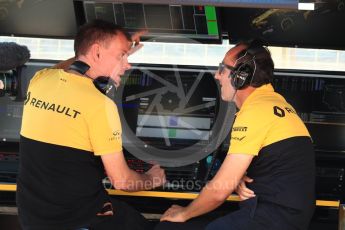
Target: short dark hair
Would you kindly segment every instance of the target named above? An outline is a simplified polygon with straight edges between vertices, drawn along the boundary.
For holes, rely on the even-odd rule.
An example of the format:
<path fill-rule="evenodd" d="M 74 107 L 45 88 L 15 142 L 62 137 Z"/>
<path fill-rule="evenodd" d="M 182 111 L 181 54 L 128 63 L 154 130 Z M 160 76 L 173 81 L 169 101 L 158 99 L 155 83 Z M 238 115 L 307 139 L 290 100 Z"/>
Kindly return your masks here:
<path fill-rule="evenodd" d="M 239 42 L 236 46 L 241 45 L 245 45 L 243 46 L 247 47 L 237 54 L 237 58 L 244 57 L 239 60 L 235 67 L 237 67 L 246 62 L 253 70 L 253 74 L 252 79 L 248 82 L 251 86 L 255 87 L 259 87 L 265 84 L 271 83 L 273 80 L 274 63 L 272 59 L 270 51 L 265 46 L 263 41 L 256 39 L 252 40 Z M 250 62 L 251 58 L 255 61 Z M 255 67 L 255 73 L 254 71 Z"/>
<path fill-rule="evenodd" d="M 95 20 L 91 22 L 84 25 L 80 27 L 74 40 L 74 46 L 75 56 L 83 55 L 87 52 L 91 45 L 97 42 L 106 42 L 112 37 L 121 33 L 126 37 L 128 41 L 131 41 L 131 37 L 129 33 L 125 29 L 120 26 L 113 23 L 102 20 Z"/>

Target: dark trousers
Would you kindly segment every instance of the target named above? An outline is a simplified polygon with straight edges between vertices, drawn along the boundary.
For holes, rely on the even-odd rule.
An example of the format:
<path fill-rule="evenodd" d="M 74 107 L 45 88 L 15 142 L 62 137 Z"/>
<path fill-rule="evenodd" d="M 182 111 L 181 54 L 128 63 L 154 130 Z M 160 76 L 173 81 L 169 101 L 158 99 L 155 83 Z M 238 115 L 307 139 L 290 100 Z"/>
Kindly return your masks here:
<path fill-rule="evenodd" d="M 115 229 L 124 230 L 149 230 L 153 229 L 152 224 L 142 216 L 139 212 L 129 205 L 124 202 L 115 199 L 111 199 L 111 201 L 113 208 L 114 215 L 110 216 L 97 216 L 92 220 L 90 225 L 84 227 L 90 230 L 117 230 Z"/>
<path fill-rule="evenodd" d="M 209 224 L 210 220 L 209 219 L 205 219 L 201 217 L 200 218 L 192 219 L 186 222 L 182 223 L 177 223 L 165 221 L 158 224 L 156 226 L 155 230 L 200 230 L 205 229 L 205 227 Z"/>
<path fill-rule="evenodd" d="M 92 230 L 153 230 L 153 225 L 147 220 L 135 209 L 124 202 L 111 198 L 113 212 L 113 216 L 97 216 L 96 213 L 94 218 L 89 220 L 85 220 L 85 224 L 71 228 L 66 227 L 62 226 L 40 226 L 32 227 L 22 226 L 22 230 L 85 230 L 83 229 Z"/>
<path fill-rule="evenodd" d="M 156 226 L 155 230 L 170 230 L 175 229 L 180 230 L 195 229 L 218 230 L 304 230 L 308 229 L 309 222 L 312 214 L 305 215 L 300 211 L 298 210 L 280 206 L 269 202 L 257 202 L 256 198 L 241 202 L 239 210 L 209 222 L 200 218 L 183 223 L 162 222 Z"/>

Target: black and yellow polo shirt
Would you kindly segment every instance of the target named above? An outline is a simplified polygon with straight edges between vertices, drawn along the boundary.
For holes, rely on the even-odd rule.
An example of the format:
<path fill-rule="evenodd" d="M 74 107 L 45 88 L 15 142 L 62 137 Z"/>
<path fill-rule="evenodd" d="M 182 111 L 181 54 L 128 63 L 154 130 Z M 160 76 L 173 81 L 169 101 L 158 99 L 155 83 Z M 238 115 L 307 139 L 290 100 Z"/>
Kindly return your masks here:
<path fill-rule="evenodd" d="M 308 131 L 294 109 L 282 96 L 275 92 L 271 84 L 267 84 L 256 89 L 246 100 L 237 114 L 232 130 L 229 152 L 229 154 L 250 154 L 255 156 L 248 170 L 247 175 L 255 180 L 253 183 L 249 183 L 248 187 L 254 191 L 259 199 L 269 201 L 284 206 L 304 210 L 311 210 L 315 203 L 314 191 L 315 175 L 315 163 L 313 145 Z"/>
<path fill-rule="evenodd" d="M 20 168 L 17 182 L 18 186 L 17 199 L 21 222 L 26 226 L 56 226 L 73 227 L 95 216 L 100 210 L 107 198 L 107 194 L 102 185 L 102 179 L 104 175 L 104 170 L 99 155 L 122 151 L 121 126 L 116 104 L 96 89 L 91 79 L 66 72 L 60 69 L 45 69 L 36 73 L 30 83 L 24 108 L 21 132 L 20 151 Z"/>

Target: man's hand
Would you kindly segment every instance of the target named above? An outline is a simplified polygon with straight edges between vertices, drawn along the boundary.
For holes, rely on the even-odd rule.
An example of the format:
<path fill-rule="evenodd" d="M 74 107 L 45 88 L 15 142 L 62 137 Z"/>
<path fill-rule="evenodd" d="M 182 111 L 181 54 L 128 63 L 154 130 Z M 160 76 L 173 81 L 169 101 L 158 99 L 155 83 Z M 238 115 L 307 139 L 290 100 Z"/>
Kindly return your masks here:
<path fill-rule="evenodd" d="M 153 165 L 151 169 L 146 172 L 146 173 L 152 180 L 152 188 L 155 188 L 161 186 L 166 183 L 166 178 L 165 174 L 164 169 L 163 169 L 158 165 Z"/>
<path fill-rule="evenodd" d="M 131 36 L 132 43 L 130 49 L 127 54 L 130 55 L 134 54 L 137 51 L 143 47 L 143 44 L 140 43 L 140 40 L 141 36 L 142 36 L 148 33 L 148 30 L 141 30 L 135 33 Z"/>
<path fill-rule="evenodd" d="M 160 220 L 161 221 L 179 222 L 184 222 L 188 220 L 189 219 L 186 214 L 186 207 L 184 207 L 176 205 L 172 205 L 163 215 Z"/>
<path fill-rule="evenodd" d="M 236 192 L 239 196 L 242 201 L 247 199 L 252 198 L 256 196 L 254 192 L 246 187 L 246 183 L 252 183 L 253 181 L 254 180 L 246 176 L 244 176 L 241 180 L 239 184 L 236 189 Z"/>
<path fill-rule="evenodd" d="M 140 40 L 141 36 L 142 36 L 148 33 L 148 30 L 141 30 L 135 33 L 131 36 L 132 42 L 134 42 L 135 46 L 136 45 L 140 43 Z"/>

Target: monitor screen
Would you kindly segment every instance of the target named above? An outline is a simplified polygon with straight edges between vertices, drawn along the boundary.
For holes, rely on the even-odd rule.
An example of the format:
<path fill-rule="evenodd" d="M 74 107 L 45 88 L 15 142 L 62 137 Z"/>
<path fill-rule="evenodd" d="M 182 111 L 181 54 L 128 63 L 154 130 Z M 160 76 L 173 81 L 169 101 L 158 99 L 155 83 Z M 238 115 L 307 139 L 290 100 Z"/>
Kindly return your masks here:
<path fill-rule="evenodd" d="M 143 40 L 162 42 L 174 42 L 195 43 L 199 42 L 206 43 L 214 43 L 221 44 L 221 31 L 219 27 L 217 9 L 213 6 L 195 6 L 173 5 L 150 4 L 134 3 L 123 3 L 119 2 L 113 3 L 108 2 L 102 3 L 98 1 L 85 1 L 83 4 L 85 20 L 80 21 L 87 22 L 97 19 L 103 19 L 120 25 L 132 32 L 144 29 L 148 29 L 148 34 L 143 37 Z"/>
<path fill-rule="evenodd" d="M 203 1 L 197 0 L 182 0 L 184 1 L 178 0 L 122 0 L 122 2 L 131 3 L 140 3 L 169 4 L 173 5 L 177 4 L 190 5 L 210 5 L 224 7 L 240 7 L 263 8 L 284 8 L 297 9 L 299 1 L 297 0 L 277 0 L 273 1 L 261 0 L 240 0 L 242 1 L 236 0 L 201 0 Z"/>
<path fill-rule="evenodd" d="M 203 108 L 200 109 L 190 103 L 188 108 L 184 108 L 180 111 L 178 111 L 182 99 L 178 95 L 171 92 L 169 92 L 157 97 L 163 97 L 155 106 L 155 98 L 153 97 L 139 98 L 139 107 L 135 133 L 137 137 L 138 137 L 146 143 L 154 144 L 154 147 L 166 149 L 175 148 L 175 149 L 188 147 L 192 145 L 205 145 L 210 142 L 211 134 L 211 130 L 216 114 L 216 104 L 217 98 L 215 94 L 210 97 L 193 98 L 194 102 L 199 103 Z M 157 107 L 155 112 L 149 112 L 153 106 Z"/>
<path fill-rule="evenodd" d="M 334 123 L 320 122 L 307 122 L 306 125 L 311 136 L 316 149 L 318 150 L 341 151 L 343 152 L 345 148 L 344 138 L 345 134 L 345 129 L 343 123 L 342 125 L 338 125 Z M 342 118 L 344 122 L 344 120 L 344 114 L 342 114 Z"/>
<path fill-rule="evenodd" d="M 140 137 L 161 138 L 177 139 L 188 140 L 202 140 L 206 141 L 210 139 L 211 118 L 195 117 L 168 115 L 161 116 L 157 115 L 139 115 L 138 118 L 136 131 L 136 135 Z"/>
<path fill-rule="evenodd" d="M 148 69 L 141 67 L 132 71 L 127 75 L 124 84 L 124 90 L 122 96 L 122 106 L 124 114 L 124 118 L 129 125 L 132 133 L 141 140 L 159 147 L 184 147 L 192 145 L 196 143 L 205 144 L 209 142 L 212 136 L 211 130 L 217 114 L 219 98 L 218 88 L 212 73 L 208 71 L 181 69 L 150 68 Z"/>
<path fill-rule="evenodd" d="M 241 40 L 259 38 L 265 41 L 270 45 L 275 46 L 310 48 L 341 49 L 345 49 L 345 35 L 342 28 L 344 24 L 340 23 L 345 21 L 345 10 L 344 1 L 325 1 L 316 4 L 316 9 L 312 11 L 304 11 L 281 9 L 256 9 L 234 8 L 222 8 L 222 28 L 227 31 L 231 43 L 236 43 Z"/>
<path fill-rule="evenodd" d="M 0 97 L 0 142 L 19 142 L 19 133 L 21 128 L 21 124 L 23 109 L 23 102 L 17 102 L 12 100 L 7 96 L 4 96 Z"/>
<path fill-rule="evenodd" d="M 21 68 L 20 74 L 18 77 L 18 82 L 12 82 L 15 78 L 10 71 L 4 72 L 0 72 L 0 82 L 3 82 L 5 87 L 0 90 L 0 142 L 19 142 L 22 117 L 23 109 L 23 104 L 29 83 L 31 79 L 35 74 L 38 70 L 52 66 L 56 61 L 48 61 L 44 62 L 31 60 L 31 61 Z"/>
<path fill-rule="evenodd" d="M 203 67 L 171 66 L 135 66 L 132 70 L 126 73 L 116 93 L 117 105 L 121 119 L 123 134 L 123 143 L 126 150 L 138 158 L 144 160 L 153 159 L 167 166 L 179 166 L 200 160 L 217 149 L 225 139 L 224 133 L 228 134 L 230 128 L 225 119 L 231 120 L 231 116 L 227 114 L 230 104 L 221 100 L 219 84 L 214 79 L 214 70 Z"/>
<path fill-rule="evenodd" d="M 76 33 L 77 27 L 76 18 L 73 6 L 73 2 L 69 0 L 28 0 L 22 1 L 2 0 L 0 3 L 0 35 L 28 36 L 29 37 L 50 37 L 69 38 L 73 38 Z"/>

